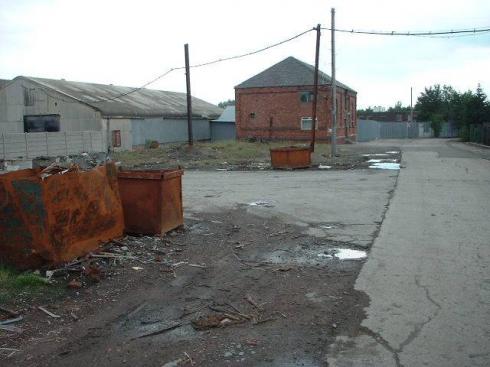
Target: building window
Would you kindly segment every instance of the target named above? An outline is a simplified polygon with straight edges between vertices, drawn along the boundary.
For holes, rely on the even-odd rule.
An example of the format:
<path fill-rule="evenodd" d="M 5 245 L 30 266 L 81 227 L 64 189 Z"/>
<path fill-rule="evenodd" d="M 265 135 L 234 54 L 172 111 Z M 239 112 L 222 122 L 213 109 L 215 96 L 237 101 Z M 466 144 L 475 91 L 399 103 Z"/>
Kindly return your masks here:
<path fill-rule="evenodd" d="M 56 132 L 60 131 L 60 115 L 25 115 L 24 118 L 24 132 L 28 133 L 39 132 Z"/>
<path fill-rule="evenodd" d="M 301 118 L 301 130 L 312 130 L 312 118 L 310 117 L 305 117 Z M 316 119 L 315 130 L 318 130 L 318 119 Z"/>
<path fill-rule="evenodd" d="M 112 147 L 121 147 L 121 131 L 119 130 L 113 130 L 112 133 Z"/>
<path fill-rule="evenodd" d="M 24 102 L 24 106 L 33 106 L 34 104 L 34 89 L 23 87 Z"/>
<path fill-rule="evenodd" d="M 306 91 L 304 92 L 300 92 L 300 101 L 304 103 L 311 102 L 313 102 L 314 98 L 314 93 L 310 91 Z"/>
<path fill-rule="evenodd" d="M 255 112 L 251 112 L 249 115 L 250 118 L 253 119 L 256 117 L 256 113 Z"/>

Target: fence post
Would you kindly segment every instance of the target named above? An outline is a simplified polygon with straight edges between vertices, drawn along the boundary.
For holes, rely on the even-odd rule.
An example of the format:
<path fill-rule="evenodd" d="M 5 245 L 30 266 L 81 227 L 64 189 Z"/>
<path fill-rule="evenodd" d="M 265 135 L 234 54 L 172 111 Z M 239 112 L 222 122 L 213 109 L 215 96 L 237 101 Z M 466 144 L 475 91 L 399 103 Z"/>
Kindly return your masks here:
<path fill-rule="evenodd" d="M 45 135 L 46 149 L 46 153 L 49 158 L 49 152 L 48 137 L 48 132 L 46 132 Z"/>
<path fill-rule="evenodd" d="M 101 133 L 101 151 L 107 152 L 107 150 L 104 146 L 104 135 L 102 130 Z M 105 139 L 106 141 L 108 140 L 106 139 Z"/>
<path fill-rule="evenodd" d="M 90 152 L 93 152 L 93 144 L 92 137 L 92 133 L 90 130 L 89 132 L 90 148 L 91 148 Z"/>
<path fill-rule="evenodd" d="M 27 158 L 29 157 L 28 150 L 28 144 L 27 133 L 24 133 L 25 141 L 26 157 Z"/>

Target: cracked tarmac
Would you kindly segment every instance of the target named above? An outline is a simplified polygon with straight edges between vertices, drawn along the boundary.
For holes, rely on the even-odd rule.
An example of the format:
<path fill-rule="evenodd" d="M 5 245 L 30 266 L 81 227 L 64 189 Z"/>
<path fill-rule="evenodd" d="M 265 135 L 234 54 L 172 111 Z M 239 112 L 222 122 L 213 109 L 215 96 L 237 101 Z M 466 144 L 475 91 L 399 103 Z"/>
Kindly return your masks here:
<path fill-rule="evenodd" d="M 358 335 L 351 337 L 341 336 L 330 346 L 327 359 L 329 367 L 365 366 L 488 366 L 490 362 L 488 351 L 490 343 L 490 292 L 485 287 L 490 278 L 488 263 L 490 230 L 488 225 L 490 189 L 490 165 L 487 152 L 452 141 L 428 139 L 402 142 L 403 162 L 407 168 L 401 171 L 394 194 L 378 237 L 373 245 L 370 255 L 357 280 L 355 288 L 366 293 L 370 299 L 370 305 L 366 309 L 367 318 L 362 322 Z M 385 143 L 393 145 L 393 140 Z"/>

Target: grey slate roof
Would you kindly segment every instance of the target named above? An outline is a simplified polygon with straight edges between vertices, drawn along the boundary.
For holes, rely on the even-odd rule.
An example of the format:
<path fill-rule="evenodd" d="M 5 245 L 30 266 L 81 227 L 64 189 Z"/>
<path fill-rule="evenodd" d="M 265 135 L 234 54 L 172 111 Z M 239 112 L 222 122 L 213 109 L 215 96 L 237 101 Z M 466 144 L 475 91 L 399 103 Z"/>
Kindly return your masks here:
<path fill-rule="evenodd" d="M 223 112 L 218 119 L 212 121 L 217 122 L 235 122 L 235 106 L 226 106 L 225 110 Z"/>
<path fill-rule="evenodd" d="M 272 87 L 305 86 L 310 86 L 314 85 L 314 66 L 310 65 L 290 56 L 238 85 L 234 88 L 249 88 Z M 319 70 L 319 85 L 331 85 L 331 77 L 323 72 Z M 355 92 L 353 89 L 342 83 L 336 80 L 336 86 Z"/>
<path fill-rule="evenodd" d="M 0 80 L 0 89 L 7 85 L 10 81 L 11 83 L 11 80 L 1 79 Z"/>
<path fill-rule="evenodd" d="M 187 115 L 186 98 L 186 94 L 182 93 L 156 90 L 143 88 L 135 92 L 114 100 L 102 102 L 97 101 L 115 97 L 132 90 L 135 88 L 128 87 L 69 81 L 29 77 L 16 77 L 26 79 L 53 91 L 81 102 L 98 110 L 106 117 L 184 117 Z M 192 108 L 193 116 L 212 119 L 220 115 L 223 110 L 214 105 L 192 96 Z"/>

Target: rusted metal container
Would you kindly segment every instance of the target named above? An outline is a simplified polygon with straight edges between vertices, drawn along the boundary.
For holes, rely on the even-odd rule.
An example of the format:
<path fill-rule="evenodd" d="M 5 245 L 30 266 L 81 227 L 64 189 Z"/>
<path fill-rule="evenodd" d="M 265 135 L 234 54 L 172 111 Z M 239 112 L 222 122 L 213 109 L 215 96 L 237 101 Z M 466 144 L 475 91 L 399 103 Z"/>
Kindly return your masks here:
<path fill-rule="evenodd" d="M 54 265 L 69 261 L 98 248 L 100 244 L 123 235 L 124 223 L 123 213 L 117 183 L 117 169 L 113 163 L 86 171 L 75 170 L 42 178 L 40 169 L 28 169 L 0 175 L 0 260 L 21 269 L 35 268 L 44 265 Z"/>
<path fill-rule="evenodd" d="M 282 147 L 270 149 L 272 167 L 275 169 L 286 169 L 305 168 L 310 167 L 311 163 L 311 152 L 310 147 L 304 147 L 291 146 L 287 147 Z"/>
<path fill-rule="evenodd" d="M 162 235 L 171 230 L 183 225 L 182 184 L 182 180 L 183 170 L 179 169 L 171 170 L 121 170 L 118 175 L 119 189 L 123 207 L 125 222 L 125 229 L 126 233 L 157 235 Z"/>

